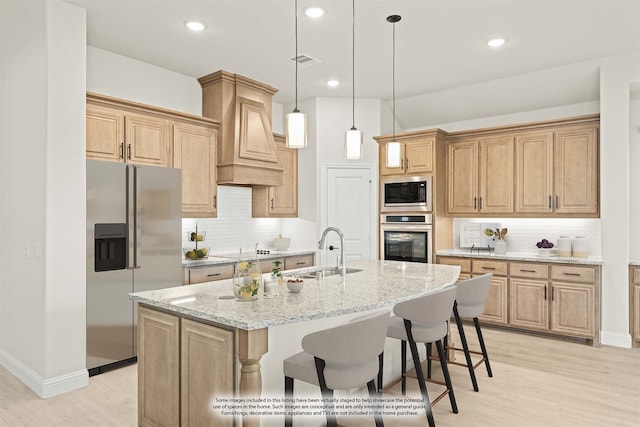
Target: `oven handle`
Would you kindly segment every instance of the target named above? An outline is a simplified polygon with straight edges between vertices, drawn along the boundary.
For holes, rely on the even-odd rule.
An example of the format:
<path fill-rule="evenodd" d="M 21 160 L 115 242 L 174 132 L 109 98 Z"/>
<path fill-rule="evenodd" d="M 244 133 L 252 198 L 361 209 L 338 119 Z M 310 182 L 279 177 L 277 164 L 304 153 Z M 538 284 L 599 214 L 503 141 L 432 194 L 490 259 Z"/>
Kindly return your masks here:
<path fill-rule="evenodd" d="M 412 231 L 423 232 L 427 231 L 428 232 L 432 230 L 432 224 L 414 224 L 416 223 L 410 225 L 405 223 L 402 224 L 398 223 L 381 223 L 380 227 L 382 231 Z"/>

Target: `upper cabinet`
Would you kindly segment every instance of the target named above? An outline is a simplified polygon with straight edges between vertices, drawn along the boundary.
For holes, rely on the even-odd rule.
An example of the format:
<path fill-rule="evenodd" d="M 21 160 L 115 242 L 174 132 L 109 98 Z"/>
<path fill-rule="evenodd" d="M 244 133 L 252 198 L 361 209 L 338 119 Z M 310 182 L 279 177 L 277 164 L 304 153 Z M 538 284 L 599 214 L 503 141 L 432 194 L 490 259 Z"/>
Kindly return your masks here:
<path fill-rule="evenodd" d="M 158 166 L 170 166 L 171 152 L 169 124 L 168 120 L 148 115 L 88 103 L 87 107 L 86 136 L 87 157 L 94 159 Z"/>
<path fill-rule="evenodd" d="M 198 126 L 182 123 L 175 123 L 173 129 L 174 167 L 182 169 L 182 211 L 183 217 L 217 217 L 216 151 L 216 130 L 210 127 Z"/>
<path fill-rule="evenodd" d="M 415 138 L 409 138 L 402 142 L 398 139 L 400 149 L 397 158 L 397 165 L 387 165 L 387 159 L 389 155 L 394 156 L 394 153 L 389 153 L 388 141 L 382 142 L 379 138 L 379 159 L 380 175 L 384 176 L 403 175 L 415 175 L 428 174 L 433 172 L 434 150 L 435 137 L 417 137 Z"/>
<path fill-rule="evenodd" d="M 448 143 L 448 173 L 447 212 L 453 214 L 476 214 L 513 213 L 513 139 L 510 135 L 499 136 L 475 137 Z"/>
<path fill-rule="evenodd" d="M 252 186 L 252 217 L 297 217 L 298 213 L 298 204 L 297 200 L 298 188 L 298 154 L 296 149 L 292 149 L 286 148 L 286 135 L 274 134 L 277 156 L 283 169 L 283 185 L 266 187 L 264 186 Z"/>
<path fill-rule="evenodd" d="M 447 216 L 495 216 L 534 217 L 542 214 L 560 217 L 599 217 L 599 183 L 598 138 L 599 116 L 587 116 L 577 118 L 454 133 L 449 134 L 447 146 Z"/>
<path fill-rule="evenodd" d="M 216 155 L 219 123 L 211 119 L 91 93 L 87 93 L 86 124 L 86 158 L 110 161 L 178 168 L 182 169 L 182 217 L 217 217 Z"/>
<path fill-rule="evenodd" d="M 517 212 L 529 214 L 541 213 L 574 216 L 597 216 L 599 211 L 598 194 L 598 123 L 559 127 L 548 131 L 525 133 L 516 138 L 516 176 Z"/>

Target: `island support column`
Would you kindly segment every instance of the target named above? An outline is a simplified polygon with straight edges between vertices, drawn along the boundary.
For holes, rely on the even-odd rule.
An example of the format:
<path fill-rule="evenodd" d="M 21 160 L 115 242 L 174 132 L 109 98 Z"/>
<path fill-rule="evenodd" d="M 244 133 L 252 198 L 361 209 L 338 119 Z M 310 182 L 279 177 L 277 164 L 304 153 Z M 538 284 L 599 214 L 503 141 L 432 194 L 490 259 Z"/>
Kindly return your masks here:
<path fill-rule="evenodd" d="M 237 341 L 236 349 L 238 358 L 242 364 L 240 374 L 239 393 L 240 397 L 260 397 L 262 389 L 262 381 L 260 360 L 263 355 L 267 353 L 268 349 L 268 328 L 252 330 L 237 329 Z M 260 423 L 260 416 L 243 416 L 243 427 L 259 427 Z"/>

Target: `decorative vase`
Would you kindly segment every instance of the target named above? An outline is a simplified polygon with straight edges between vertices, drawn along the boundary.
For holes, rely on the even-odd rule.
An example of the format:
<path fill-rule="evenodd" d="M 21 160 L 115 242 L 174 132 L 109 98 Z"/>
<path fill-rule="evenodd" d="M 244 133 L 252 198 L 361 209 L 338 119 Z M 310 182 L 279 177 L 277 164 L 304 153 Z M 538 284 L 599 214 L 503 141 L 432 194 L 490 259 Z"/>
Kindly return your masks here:
<path fill-rule="evenodd" d="M 494 253 L 497 254 L 506 254 L 507 250 L 507 244 L 505 240 L 497 240 L 495 243 L 494 249 Z"/>
<path fill-rule="evenodd" d="M 256 300 L 263 288 L 263 282 L 258 263 L 254 263 L 250 261 L 239 261 L 237 266 L 233 281 L 233 287 L 234 295 L 238 300 L 245 301 L 249 301 Z"/>

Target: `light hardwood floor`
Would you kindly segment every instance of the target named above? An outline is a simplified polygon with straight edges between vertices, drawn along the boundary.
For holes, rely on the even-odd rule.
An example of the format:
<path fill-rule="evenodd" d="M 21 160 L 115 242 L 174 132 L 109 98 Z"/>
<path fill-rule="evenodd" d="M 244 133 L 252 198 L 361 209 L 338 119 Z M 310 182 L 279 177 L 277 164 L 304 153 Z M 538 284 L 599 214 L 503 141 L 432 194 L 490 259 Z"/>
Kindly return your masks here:
<path fill-rule="evenodd" d="M 640 349 L 624 349 L 604 346 L 596 348 L 582 344 L 485 328 L 485 337 L 494 374 L 494 378 L 488 378 L 483 366 L 476 369 L 480 389 L 478 393 L 473 392 L 466 368 L 455 366 L 450 367 L 459 413 L 452 414 L 447 397 L 433 407 L 437 427 L 503 427 L 574 426 L 587 427 L 640 426 Z M 137 371 L 134 365 L 90 378 L 90 384 L 87 388 L 44 400 L 40 399 L 29 389 L 4 369 L 0 367 L 0 426 L 35 427 L 53 426 L 68 427 L 101 426 L 134 427 L 137 419 Z M 384 419 L 387 426 L 426 426 L 426 418 L 423 413 L 415 418 Z M 343 426 L 374 426 L 373 419 L 344 419 L 338 419 Z M 419 397 L 415 380 L 409 380 L 408 394 Z M 439 387 L 429 384 L 428 387 L 433 397 Z M 471 326 L 467 326 L 467 335 L 475 337 Z M 434 373 L 439 373 L 439 365 L 434 364 Z"/>

